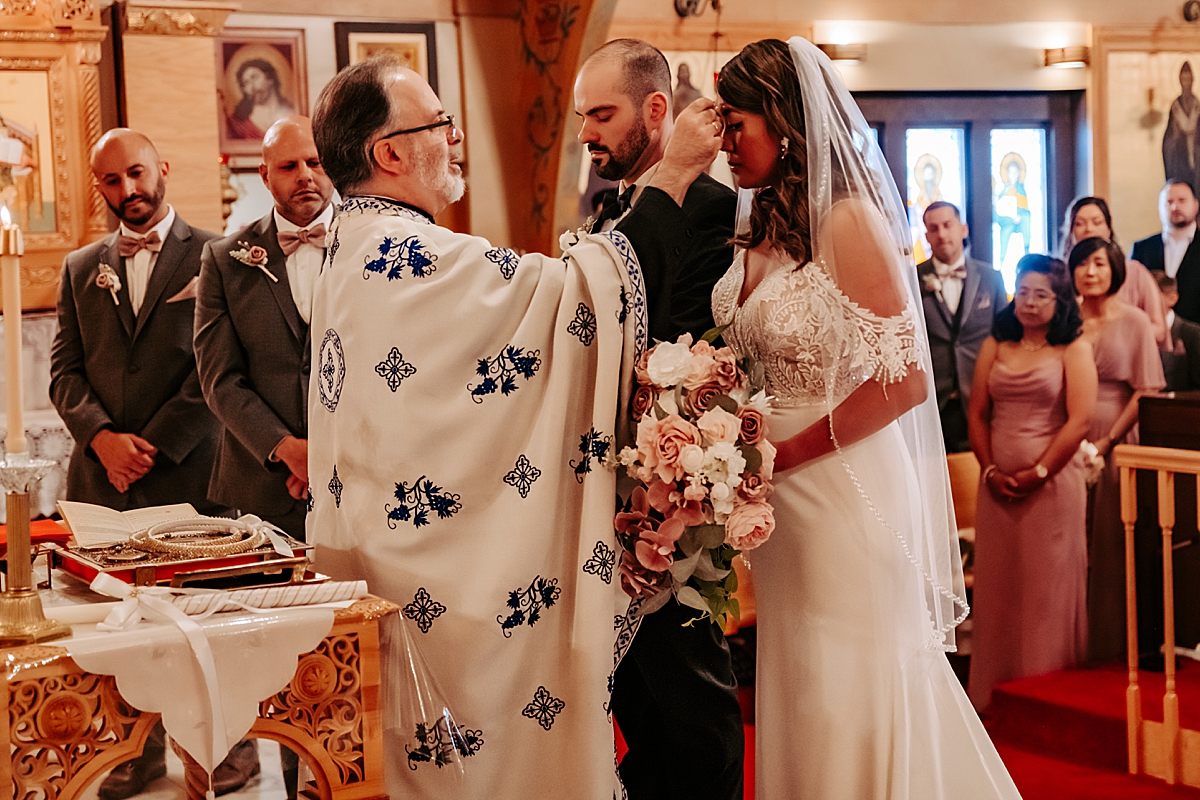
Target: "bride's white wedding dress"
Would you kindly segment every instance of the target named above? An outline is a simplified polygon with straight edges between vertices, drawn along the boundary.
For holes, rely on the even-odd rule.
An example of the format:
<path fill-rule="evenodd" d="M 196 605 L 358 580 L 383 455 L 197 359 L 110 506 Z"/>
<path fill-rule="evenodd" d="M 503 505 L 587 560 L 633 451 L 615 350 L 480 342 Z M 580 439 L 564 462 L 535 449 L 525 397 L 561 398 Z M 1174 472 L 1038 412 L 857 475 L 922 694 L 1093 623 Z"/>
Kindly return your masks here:
<path fill-rule="evenodd" d="M 921 524 L 920 493 L 900 428 L 895 422 L 832 455 L 775 475 L 773 502 L 777 526 L 769 542 L 749 554 L 758 613 L 756 797 L 760 800 L 914 800 L 1020 798 L 1016 788 L 941 650 L 928 647 L 936 630 L 924 594 L 929 585 L 908 554 L 896 530 Z M 785 440 L 826 415 L 827 402 L 840 403 L 866 378 L 897 379 L 918 360 L 912 305 L 900 316 L 884 320 L 851 302 L 819 267 L 787 265 L 770 273 L 738 307 L 745 275 L 741 252 L 713 292 L 714 317 L 728 345 L 764 366 L 768 389 L 779 407 L 770 416 L 770 439 Z M 840 365 L 827 387 L 825 364 Z"/>

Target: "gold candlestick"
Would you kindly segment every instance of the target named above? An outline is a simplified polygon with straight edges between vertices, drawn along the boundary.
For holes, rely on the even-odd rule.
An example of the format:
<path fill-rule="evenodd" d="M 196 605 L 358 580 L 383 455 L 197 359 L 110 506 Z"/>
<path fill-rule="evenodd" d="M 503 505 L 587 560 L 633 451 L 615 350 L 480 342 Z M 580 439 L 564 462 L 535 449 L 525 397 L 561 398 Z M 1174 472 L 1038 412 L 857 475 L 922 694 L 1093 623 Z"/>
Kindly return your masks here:
<path fill-rule="evenodd" d="M 45 618 L 40 598 L 33 584 L 29 491 L 31 483 L 39 479 L 55 465 L 52 461 L 29 459 L 22 418 L 21 341 L 19 258 L 24 252 L 20 228 L 12 223 L 6 206 L 0 209 L 0 267 L 2 271 L 8 415 L 5 459 L 0 465 L 0 484 L 6 492 L 7 528 L 7 584 L 0 596 L 0 646 L 15 646 L 70 636 L 71 629 L 63 623 Z"/>

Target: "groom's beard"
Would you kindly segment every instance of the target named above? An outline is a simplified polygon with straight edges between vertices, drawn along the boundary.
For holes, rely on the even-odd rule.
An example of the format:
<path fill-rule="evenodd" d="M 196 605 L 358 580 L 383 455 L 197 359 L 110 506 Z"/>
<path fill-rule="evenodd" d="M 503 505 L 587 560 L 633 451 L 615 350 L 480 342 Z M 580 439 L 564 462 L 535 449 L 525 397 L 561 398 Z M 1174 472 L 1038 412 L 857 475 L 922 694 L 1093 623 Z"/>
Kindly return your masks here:
<path fill-rule="evenodd" d="M 451 163 L 435 151 L 428 150 L 417 153 L 415 166 L 416 176 L 421 183 L 439 192 L 448 204 L 456 202 L 462 198 L 465 192 L 465 180 L 460 171 L 456 173 Z"/>
<path fill-rule="evenodd" d="M 644 121 L 640 116 L 636 116 L 632 127 L 624 139 L 613 149 L 590 145 L 588 146 L 589 152 L 609 152 L 609 160 L 603 165 L 595 164 L 595 170 L 598 177 L 608 180 L 618 181 L 625 178 L 642 156 L 651 141 Z"/>

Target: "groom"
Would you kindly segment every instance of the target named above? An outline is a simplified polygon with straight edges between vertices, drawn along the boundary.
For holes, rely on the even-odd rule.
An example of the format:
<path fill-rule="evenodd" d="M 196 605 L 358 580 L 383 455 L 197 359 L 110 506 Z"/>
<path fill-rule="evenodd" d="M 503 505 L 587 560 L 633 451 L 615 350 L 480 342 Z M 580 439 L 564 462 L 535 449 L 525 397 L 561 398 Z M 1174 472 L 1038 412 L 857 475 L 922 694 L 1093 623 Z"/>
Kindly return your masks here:
<path fill-rule="evenodd" d="M 716 155 L 720 140 L 711 129 L 688 150 L 702 155 L 686 173 L 673 168 L 676 161 L 662 162 L 671 136 L 695 138 L 697 131 L 685 126 L 693 117 L 681 116 L 678 134 L 673 127 L 670 68 L 662 52 L 641 40 L 617 39 L 599 48 L 585 63 L 575 83 L 575 111 L 583 120 L 579 139 L 590 150 L 597 175 L 620 182 L 618 202 L 607 205 L 593 230 L 616 230 L 629 238 L 645 275 L 651 340 L 674 341 L 685 332 L 697 339 L 712 327 L 711 289 L 732 263 L 736 195 L 703 172 Z M 743 794 L 744 733 L 729 649 L 720 627 L 702 622 L 685 627 L 696 613 L 673 600 L 644 618 L 628 654 L 616 670 L 611 707 L 629 748 L 619 768 L 630 799 L 740 800 Z M 688 111 L 715 106 L 711 101 L 700 99 Z"/>

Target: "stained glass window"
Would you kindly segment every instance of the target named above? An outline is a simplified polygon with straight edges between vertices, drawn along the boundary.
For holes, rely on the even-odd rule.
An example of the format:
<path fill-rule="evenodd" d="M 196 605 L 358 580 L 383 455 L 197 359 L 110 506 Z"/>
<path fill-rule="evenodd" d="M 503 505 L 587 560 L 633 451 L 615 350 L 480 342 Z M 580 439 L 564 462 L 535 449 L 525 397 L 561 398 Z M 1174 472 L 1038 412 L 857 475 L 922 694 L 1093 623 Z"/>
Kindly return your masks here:
<path fill-rule="evenodd" d="M 1010 293 L 1015 291 L 1015 267 L 1020 258 L 1029 253 L 1048 253 L 1046 178 L 1046 134 L 1043 128 L 1001 128 L 990 131 L 993 247 L 992 263 L 1001 272 Z"/>
<path fill-rule="evenodd" d="M 914 258 L 918 264 L 930 257 L 924 235 L 923 212 L 930 203 L 937 201 L 951 202 L 965 215 L 966 182 L 965 175 L 965 130 L 960 127 L 950 128 L 911 128 L 906 131 L 907 205 L 914 249 Z"/>

